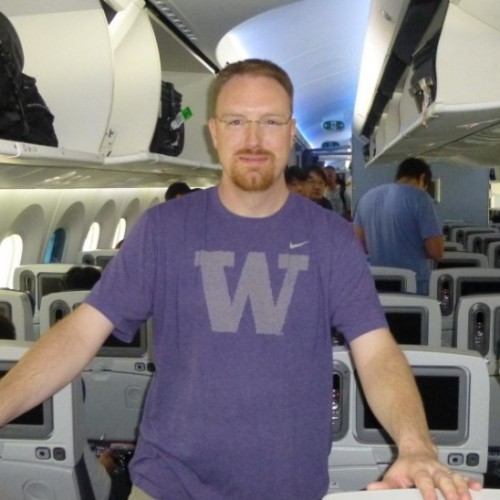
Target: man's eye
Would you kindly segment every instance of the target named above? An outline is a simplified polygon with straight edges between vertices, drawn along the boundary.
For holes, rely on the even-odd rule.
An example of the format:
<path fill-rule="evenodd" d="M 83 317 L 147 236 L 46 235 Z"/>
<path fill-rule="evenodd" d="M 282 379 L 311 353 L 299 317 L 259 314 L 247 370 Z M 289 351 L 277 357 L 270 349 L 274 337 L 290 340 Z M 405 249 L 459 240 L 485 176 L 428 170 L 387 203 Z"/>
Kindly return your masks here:
<path fill-rule="evenodd" d="M 242 119 L 236 118 L 235 119 L 231 119 L 227 121 L 227 124 L 231 127 L 236 127 L 241 126 L 245 123 L 244 122 Z"/>

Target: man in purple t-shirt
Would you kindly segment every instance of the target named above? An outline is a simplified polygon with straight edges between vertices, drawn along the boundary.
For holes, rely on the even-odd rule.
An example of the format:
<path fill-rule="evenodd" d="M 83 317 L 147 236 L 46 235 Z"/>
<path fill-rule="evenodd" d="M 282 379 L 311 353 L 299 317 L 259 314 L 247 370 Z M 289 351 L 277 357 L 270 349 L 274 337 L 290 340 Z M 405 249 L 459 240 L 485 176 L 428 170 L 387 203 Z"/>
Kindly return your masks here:
<path fill-rule="evenodd" d="M 417 486 L 424 494 L 433 495 L 437 486 L 447 498 L 469 498 L 467 486 L 480 487 L 439 462 L 427 428 L 422 404 L 408 363 L 387 328 L 359 243 L 347 221 L 287 191 L 283 174 L 296 130 L 292 115 L 293 89 L 287 73 L 270 61 L 248 60 L 229 65 L 217 75 L 214 90 L 214 114 L 208 125 L 223 171 L 219 186 L 147 210 L 85 303 L 54 326 L 0 383 L 0 425 L 47 397 L 76 376 L 88 363 L 113 329 L 122 340 L 131 339 L 139 324 L 153 315 L 155 375 L 149 391 L 132 468 L 133 488 L 130 499 L 207 500 L 317 500 L 327 492 L 327 459 L 329 451 L 332 369 L 330 334 L 331 326 L 345 334 L 366 396 L 375 414 L 398 446 L 398 457 L 381 481 L 367 486 L 372 489 Z M 47 360 L 61 360 L 47 373 Z"/>

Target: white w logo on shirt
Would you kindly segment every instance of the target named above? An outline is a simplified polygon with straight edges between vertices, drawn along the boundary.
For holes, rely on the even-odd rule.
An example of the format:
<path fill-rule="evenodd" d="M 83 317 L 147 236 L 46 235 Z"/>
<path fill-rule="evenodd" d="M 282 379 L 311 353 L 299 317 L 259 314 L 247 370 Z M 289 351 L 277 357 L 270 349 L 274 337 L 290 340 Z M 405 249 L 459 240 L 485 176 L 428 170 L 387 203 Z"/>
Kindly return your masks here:
<path fill-rule="evenodd" d="M 247 300 L 250 301 L 257 333 L 278 335 L 282 334 L 283 327 L 296 283 L 299 272 L 307 270 L 309 266 L 309 257 L 305 255 L 291 255 L 285 254 L 279 255 L 278 268 L 286 270 L 282 286 L 276 302 L 273 299 L 268 262 L 264 253 L 252 252 L 248 254 L 232 301 L 230 297 L 224 267 L 234 267 L 235 256 L 234 252 L 216 251 L 198 251 L 195 255 L 195 265 L 201 268 L 203 286 L 212 330 L 216 332 L 237 332 Z"/>

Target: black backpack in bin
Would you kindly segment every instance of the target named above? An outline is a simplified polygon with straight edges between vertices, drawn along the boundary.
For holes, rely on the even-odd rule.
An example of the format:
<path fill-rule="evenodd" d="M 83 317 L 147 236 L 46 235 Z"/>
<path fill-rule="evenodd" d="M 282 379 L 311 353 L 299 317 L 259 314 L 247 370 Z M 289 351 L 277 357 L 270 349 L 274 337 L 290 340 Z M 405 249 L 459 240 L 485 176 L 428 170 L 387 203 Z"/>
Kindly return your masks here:
<path fill-rule="evenodd" d="M 161 109 L 160 113 L 150 147 L 151 152 L 172 156 L 177 156 L 181 154 L 184 146 L 184 123 L 179 123 L 176 119 L 181 112 L 182 106 L 182 94 L 176 91 L 172 83 L 162 81 L 161 104 Z"/>
<path fill-rule="evenodd" d="M 0 139 L 11 140 L 55 147 L 59 146 L 53 125 L 54 118 L 37 88 L 36 79 L 23 73 L 24 61 L 24 55 L 21 42 L 15 28 L 7 17 L 0 12 Z"/>

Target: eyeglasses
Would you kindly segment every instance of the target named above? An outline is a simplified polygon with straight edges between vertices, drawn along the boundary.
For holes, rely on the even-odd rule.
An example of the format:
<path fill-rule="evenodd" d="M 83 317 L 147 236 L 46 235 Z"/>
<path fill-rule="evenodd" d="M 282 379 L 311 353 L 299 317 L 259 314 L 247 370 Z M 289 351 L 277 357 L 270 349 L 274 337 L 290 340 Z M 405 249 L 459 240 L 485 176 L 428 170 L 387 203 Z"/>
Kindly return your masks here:
<path fill-rule="evenodd" d="M 279 116 L 268 116 L 258 120 L 251 120 L 243 116 L 233 116 L 229 115 L 222 118 L 217 116 L 216 119 L 224 124 L 226 129 L 232 131 L 236 132 L 245 130 L 250 123 L 255 123 L 261 129 L 267 132 L 277 132 L 290 121 L 292 117 L 290 116 L 286 119 Z"/>

